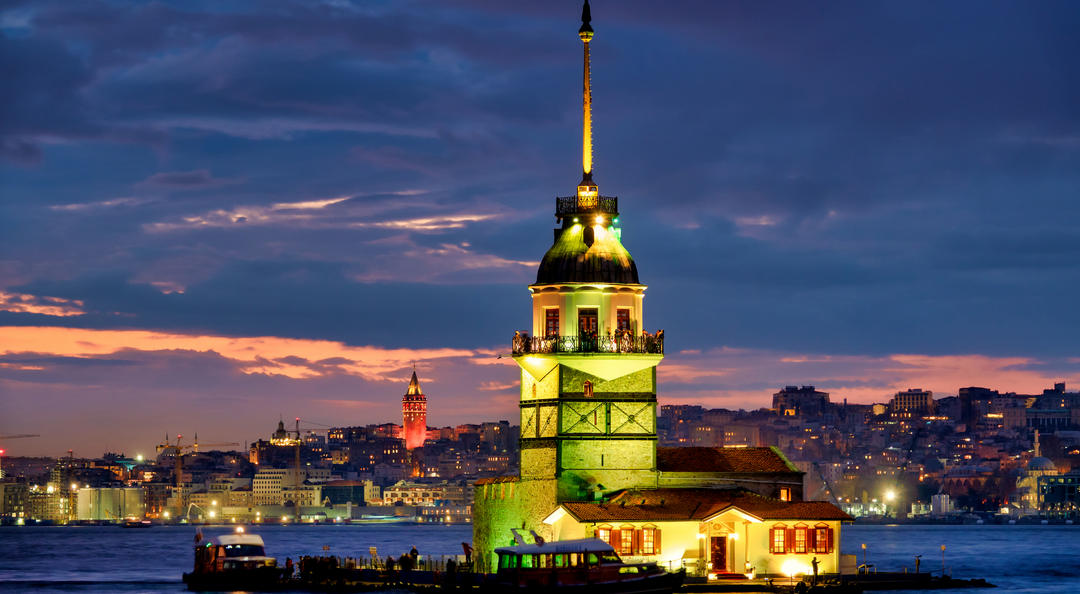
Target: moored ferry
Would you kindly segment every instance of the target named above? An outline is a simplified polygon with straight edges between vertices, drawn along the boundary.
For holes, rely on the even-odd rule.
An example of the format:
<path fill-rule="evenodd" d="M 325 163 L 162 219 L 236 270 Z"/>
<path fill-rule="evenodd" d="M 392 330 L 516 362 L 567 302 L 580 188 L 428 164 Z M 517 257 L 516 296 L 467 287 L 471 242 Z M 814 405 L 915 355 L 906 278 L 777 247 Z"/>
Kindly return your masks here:
<path fill-rule="evenodd" d="M 183 581 L 192 591 L 226 591 L 230 590 L 267 591 L 281 587 L 281 568 L 277 566 L 276 559 L 265 555 L 264 542 L 260 536 L 243 533 L 243 528 L 238 528 L 236 533 L 209 538 L 204 541 L 200 532 L 196 535 L 194 571 L 183 575 Z"/>
<path fill-rule="evenodd" d="M 655 563 L 624 563 L 610 544 L 598 539 L 583 539 L 512 546 L 494 549 L 500 560 L 493 584 L 501 587 L 512 587 L 528 590 L 554 587 L 587 590 L 591 594 L 666 594 L 680 587 L 685 576 L 685 569 L 670 573 Z"/>

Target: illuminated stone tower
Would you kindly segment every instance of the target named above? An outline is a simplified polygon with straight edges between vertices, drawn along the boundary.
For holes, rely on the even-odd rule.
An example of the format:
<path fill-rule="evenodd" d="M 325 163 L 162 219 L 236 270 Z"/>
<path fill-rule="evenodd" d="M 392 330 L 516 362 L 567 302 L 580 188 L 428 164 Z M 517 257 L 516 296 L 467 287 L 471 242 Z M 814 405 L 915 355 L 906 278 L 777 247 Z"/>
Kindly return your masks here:
<path fill-rule="evenodd" d="M 416 373 L 414 368 L 407 392 L 402 399 L 403 430 L 407 451 L 423 446 L 426 438 L 427 429 L 426 418 L 427 406 L 426 397 L 421 391 Z"/>
<path fill-rule="evenodd" d="M 583 124 L 583 177 L 573 196 L 556 198 L 554 242 L 541 262 L 535 283 L 529 286 L 532 297 L 532 335 L 514 338 L 513 357 L 521 368 L 521 448 L 520 475 L 477 482 L 474 539 L 485 560 L 495 546 L 507 545 L 511 528 L 548 532 L 541 521 L 563 501 L 589 501 L 621 488 L 656 486 L 656 367 L 663 357 L 663 336 L 644 335 L 642 305 L 645 286 L 640 283 L 634 260 L 620 242 L 618 198 L 601 196 L 592 174 L 590 43 L 593 36 L 589 6 L 585 2 L 579 35 L 584 44 Z"/>

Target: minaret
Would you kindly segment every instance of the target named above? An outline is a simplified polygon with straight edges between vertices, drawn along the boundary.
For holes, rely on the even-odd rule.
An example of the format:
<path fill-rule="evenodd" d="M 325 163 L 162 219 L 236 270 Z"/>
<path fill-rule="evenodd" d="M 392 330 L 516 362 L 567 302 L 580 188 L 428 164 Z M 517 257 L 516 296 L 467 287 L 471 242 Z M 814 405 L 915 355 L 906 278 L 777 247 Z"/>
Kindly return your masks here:
<path fill-rule="evenodd" d="M 636 264 L 621 243 L 617 197 L 600 196 L 592 175 L 590 44 L 593 34 L 589 4 L 585 2 L 579 36 L 584 43 L 582 155 L 583 177 L 574 196 L 556 198 L 554 241 L 541 262 L 535 283 L 529 286 L 533 307 L 532 334 L 513 339 L 513 359 L 520 367 L 520 475 L 477 482 L 473 537 L 478 552 L 488 563 L 492 548 L 506 544 L 511 528 L 533 530 L 549 540 L 554 536 L 543 520 L 565 501 L 590 501 L 619 489 L 656 487 L 656 368 L 663 358 L 664 337 L 644 334 L 642 309 L 645 286 L 639 282 Z"/>
<path fill-rule="evenodd" d="M 406 394 L 402 399 L 403 430 L 407 451 L 423 446 L 426 439 L 427 428 L 426 419 L 427 406 L 426 397 L 422 392 L 419 384 L 414 365 L 413 373 Z"/>

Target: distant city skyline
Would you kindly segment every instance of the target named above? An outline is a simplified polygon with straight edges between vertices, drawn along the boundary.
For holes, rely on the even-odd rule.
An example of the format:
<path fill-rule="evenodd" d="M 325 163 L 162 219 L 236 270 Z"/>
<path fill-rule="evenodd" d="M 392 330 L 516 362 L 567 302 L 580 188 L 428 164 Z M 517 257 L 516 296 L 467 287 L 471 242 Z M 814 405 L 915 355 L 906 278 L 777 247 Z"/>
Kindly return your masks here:
<path fill-rule="evenodd" d="M 514 5 L 485 0 L 390 2 L 374 6 L 238 3 L 219 11 L 179 2 L 74 5 L 53 0 L 33 0 L 0 10 L 9 92 L 0 103 L 0 371 L 0 433 L 38 433 L 42 437 L 0 442 L 10 456 L 139 452 L 168 434 L 241 442 L 268 436 L 280 416 L 342 426 L 401 421 L 401 400 L 414 363 L 427 396 L 429 426 L 518 418 L 518 371 L 508 355 L 513 331 L 530 329 L 527 288 L 551 239 L 551 197 L 571 194 L 580 177 L 580 49 L 565 26 L 580 10 L 580 0 Z M 815 385 L 837 401 L 882 402 L 910 387 L 948 396 L 967 386 L 1034 394 L 1059 382 L 1080 386 L 1080 366 L 1071 337 L 1080 319 L 1069 295 L 1080 289 L 1080 154 L 1079 7 L 1072 3 L 949 5 L 684 3 L 600 2 L 605 18 L 592 51 L 596 182 L 625 207 L 621 236 L 648 288 L 643 330 L 666 332 L 666 358 L 659 368 L 658 401 L 730 409 L 765 407 L 784 385 Z"/>

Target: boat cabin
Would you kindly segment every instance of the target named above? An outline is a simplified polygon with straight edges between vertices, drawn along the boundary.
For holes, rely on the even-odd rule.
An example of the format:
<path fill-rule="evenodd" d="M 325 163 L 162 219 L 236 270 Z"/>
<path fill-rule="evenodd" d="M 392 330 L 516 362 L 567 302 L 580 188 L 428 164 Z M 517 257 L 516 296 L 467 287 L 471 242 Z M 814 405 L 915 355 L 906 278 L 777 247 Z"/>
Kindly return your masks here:
<path fill-rule="evenodd" d="M 496 583 L 520 587 L 582 585 L 618 582 L 654 576 L 665 572 L 654 563 L 625 564 L 611 545 L 599 539 L 583 539 L 548 543 L 497 548 L 494 552 L 499 556 Z"/>
<path fill-rule="evenodd" d="M 227 571 L 254 569 L 276 566 L 276 559 L 265 555 L 264 543 L 261 536 L 237 533 L 210 538 L 204 542 L 200 540 L 196 542 L 195 557 L 195 573 L 211 573 Z"/>

